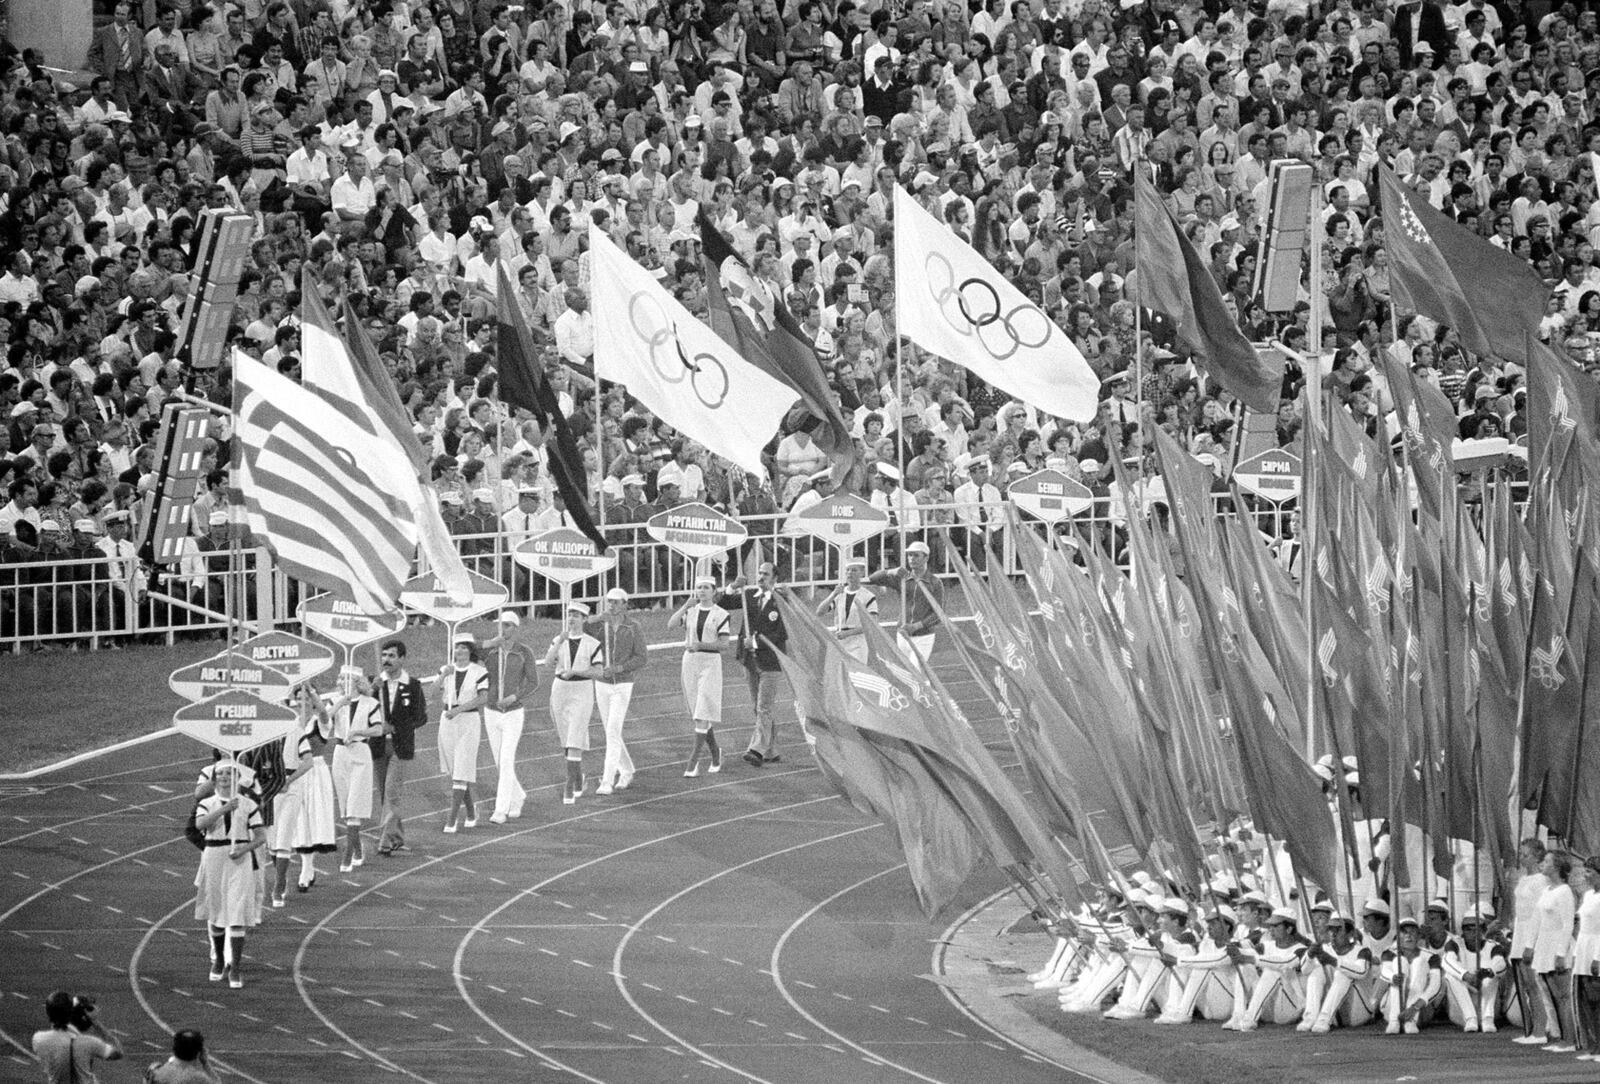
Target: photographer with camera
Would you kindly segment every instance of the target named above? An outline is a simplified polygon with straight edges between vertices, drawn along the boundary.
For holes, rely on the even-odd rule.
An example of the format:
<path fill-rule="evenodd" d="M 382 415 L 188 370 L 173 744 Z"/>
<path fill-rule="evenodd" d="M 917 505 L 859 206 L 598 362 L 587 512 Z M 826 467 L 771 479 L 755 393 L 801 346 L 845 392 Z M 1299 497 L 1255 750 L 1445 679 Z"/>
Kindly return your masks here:
<path fill-rule="evenodd" d="M 209 1065 L 206 1056 L 204 1040 L 200 1032 L 190 1029 L 175 1032 L 173 1037 L 172 1054 L 166 1061 L 154 1063 L 145 1071 L 144 1084 L 218 1084 L 219 1078 Z"/>
<path fill-rule="evenodd" d="M 46 1084 L 96 1084 L 93 1065 L 97 1060 L 110 1061 L 120 1060 L 124 1055 L 121 1043 L 94 1019 L 95 1004 L 92 998 L 73 995 L 65 991 L 55 991 L 45 1000 L 45 1011 L 51 1028 L 35 1032 L 31 1048 L 43 1068 Z"/>

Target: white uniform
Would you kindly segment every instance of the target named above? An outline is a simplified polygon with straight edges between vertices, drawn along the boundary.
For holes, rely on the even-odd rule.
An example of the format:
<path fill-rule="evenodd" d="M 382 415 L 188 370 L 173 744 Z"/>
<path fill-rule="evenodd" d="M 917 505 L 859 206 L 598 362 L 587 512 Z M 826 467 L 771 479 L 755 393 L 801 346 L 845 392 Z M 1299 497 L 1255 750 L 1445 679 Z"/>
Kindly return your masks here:
<path fill-rule="evenodd" d="M 269 829 L 270 850 L 275 856 L 293 853 L 330 853 L 336 849 L 335 791 L 329 764 L 320 754 L 321 736 L 313 719 L 301 734 L 284 739 L 284 765 L 290 775 L 307 765 L 308 770 L 290 783 L 274 800 L 274 823 Z"/>
<path fill-rule="evenodd" d="M 866 616 L 871 615 L 875 620 L 878 613 L 877 594 L 865 586 L 851 590 L 847 585 L 834 600 L 832 627 L 840 642 L 841 648 L 850 656 L 860 661 L 865 661 L 867 654 L 867 646 L 863 625 Z"/>
<path fill-rule="evenodd" d="M 1242 1028 L 1248 1030 L 1261 1022 L 1287 1024 L 1296 1022 L 1303 1013 L 1305 1005 L 1305 987 L 1301 968 L 1308 946 L 1304 941 L 1296 941 L 1286 946 L 1278 946 L 1267 934 L 1260 950 L 1255 953 L 1255 962 L 1260 971 L 1249 1002 L 1242 1015 Z"/>
<path fill-rule="evenodd" d="M 1468 950 L 1459 938 L 1452 938 L 1441 958 L 1442 971 L 1450 1019 L 1464 1030 L 1495 1031 L 1500 983 L 1510 964 L 1504 946 L 1491 940 L 1476 950 Z M 1599 958 L 1600 948 L 1600 895 L 1590 892 L 1585 898 L 1585 907 L 1591 907 L 1590 960 Z M 1585 934 L 1585 908 L 1579 907 L 1579 941 L 1575 949 L 1575 961 L 1581 958 Z M 1575 964 L 1574 973 L 1587 974 L 1589 963 Z M 1473 988 L 1466 980 L 1474 974 L 1478 977 L 1477 989 Z"/>
<path fill-rule="evenodd" d="M 438 736 L 441 772 L 449 775 L 454 784 L 471 784 L 476 782 L 478 757 L 483 730 L 481 710 L 459 714 L 449 719 L 441 717 Z M 477 663 L 470 663 L 465 667 L 446 666 L 442 669 L 439 684 L 443 709 L 474 700 L 487 691 L 489 682 L 487 669 Z"/>
<path fill-rule="evenodd" d="M 202 852 L 194 884 L 197 891 L 194 917 L 214 927 L 252 927 L 260 923 L 262 899 L 255 852 L 237 859 L 230 857 L 230 848 L 236 844 L 248 844 L 253 829 L 263 827 L 257 804 L 247 796 L 240 795 L 238 808 L 218 819 L 206 832 L 206 846 Z M 204 818 L 225 804 L 225 800 L 215 794 L 198 802 L 196 819 Z"/>
<path fill-rule="evenodd" d="M 559 649 L 550 696 L 550 712 L 559 743 L 563 748 L 588 751 L 590 747 L 589 728 L 595 705 L 595 681 L 587 678 L 565 678 L 560 675 L 563 670 L 585 670 L 599 667 L 603 644 L 587 633 L 572 637 L 563 632 L 552 641 Z"/>
<path fill-rule="evenodd" d="M 1306 972 L 1305 1030 L 1328 1030 L 1336 1023 L 1350 1028 L 1370 1023 L 1376 1012 L 1374 1001 L 1375 984 L 1368 980 L 1376 971 L 1375 960 L 1371 951 L 1357 939 L 1342 954 L 1325 945 L 1325 951 L 1336 961 L 1330 968 L 1308 956 Z"/>
<path fill-rule="evenodd" d="M 366 820 L 371 818 L 374 792 L 373 765 L 368 737 L 351 735 L 355 731 L 383 724 L 381 704 L 374 698 L 363 695 L 338 710 L 334 720 L 334 750 L 332 770 L 333 780 L 343 820 Z"/>
<path fill-rule="evenodd" d="M 717 606 L 697 606 L 689 610 L 685 616 L 686 637 L 681 673 L 684 696 L 692 718 L 698 723 L 717 724 L 721 723 L 723 682 L 722 652 L 717 645 L 729 638 L 729 613 Z"/>

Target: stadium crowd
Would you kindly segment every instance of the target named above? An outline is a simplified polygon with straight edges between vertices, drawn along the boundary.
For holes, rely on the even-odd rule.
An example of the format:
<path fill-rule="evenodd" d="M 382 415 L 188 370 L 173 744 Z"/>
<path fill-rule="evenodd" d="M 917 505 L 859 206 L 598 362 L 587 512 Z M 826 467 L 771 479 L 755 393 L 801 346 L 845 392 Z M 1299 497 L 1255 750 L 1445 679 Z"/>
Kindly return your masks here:
<path fill-rule="evenodd" d="M 1385 162 L 1425 200 L 1532 264 L 1552 288 L 1542 334 L 1580 366 L 1594 363 L 1600 327 L 1592 85 L 1600 75 L 1600 30 L 1592 8 L 1527 0 L 1394 4 L 1381 0 L 1010 0 L 876 3 L 754 0 L 505 5 L 365 0 L 194 5 L 120 2 L 98 16 L 83 87 L 63 81 L 27 42 L 0 44 L 5 86 L 0 109 L 0 407 L 9 430 L 0 466 L 0 637 L 145 621 L 182 623 L 187 605 L 218 609 L 228 546 L 226 422 L 219 422 L 184 561 L 154 570 L 134 556 L 162 406 L 183 391 L 228 404 L 228 369 L 188 369 L 177 342 L 204 208 L 232 208 L 257 222 L 230 332 L 231 344 L 297 376 L 299 272 L 308 267 L 329 301 L 347 298 L 401 384 L 455 532 L 516 538 L 569 519 L 550 483 L 540 427 L 507 412 L 496 397 L 494 299 L 501 265 L 545 349 L 549 376 L 582 441 L 591 491 L 620 542 L 660 508 L 699 499 L 751 517 L 806 502 L 831 464 L 798 415 L 772 438 L 769 480 L 727 468 L 613 386 L 593 383 L 587 224 L 595 222 L 696 312 L 706 309 L 696 212 L 704 208 L 773 299 L 789 306 L 821 359 L 865 463 L 844 482 L 919 529 L 947 525 L 989 535 L 1010 477 L 1051 465 L 1106 494 L 1111 452 L 1164 427 L 1219 472 L 1240 424 L 1240 407 L 1180 354 L 1164 321 L 1136 311 L 1130 176 L 1148 167 L 1250 337 L 1303 349 L 1314 323 L 1333 352 L 1323 380 L 1370 433 L 1396 427 L 1375 356 L 1387 350 L 1434 381 L 1458 407 L 1463 438 L 1524 433 L 1526 405 L 1516 360 L 1465 356 L 1448 329 L 1392 308 L 1374 170 Z M 912 346 L 897 351 L 889 211 L 897 183 L 971 244 L 1056 320 L 1105 382 L 1098 415 L 1085 423 L 1051 418 Z M 1262 236 L 1268 163 L 1284 157 L 1311 163 L 1321 186 L 1322 273 L 1290 314 L 1267 314 L 1251 290 Z M 1275 432 L 1293 446 L 1300 425 L 1292 365 Z"/>

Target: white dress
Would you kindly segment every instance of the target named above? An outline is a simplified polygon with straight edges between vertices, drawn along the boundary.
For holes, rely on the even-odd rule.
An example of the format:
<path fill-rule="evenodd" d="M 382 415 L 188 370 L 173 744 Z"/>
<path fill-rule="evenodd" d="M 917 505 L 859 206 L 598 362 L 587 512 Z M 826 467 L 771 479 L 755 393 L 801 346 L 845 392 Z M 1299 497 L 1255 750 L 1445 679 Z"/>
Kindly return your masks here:
<path fill-rule="evenodd" d="M 334 724 L 335 748 L 332 767 L 332 775 L 342 817 L 347 821 L 371 819 L 374 794 L 373 764 L 368 739 L 364 737 L 350 737 L 353 731 L 382 724 L 382 709 L 378 701 L 370 696 L 361 696 L 337 712 Z"/>
<path fill-rule="evenodd" d="M 330 853 L 336 850 L 334 787 L 328 762 L 321 754 L 325 741 L 313 719 L 301 735 L 284 739 L 285 767 L 292 773 L 309 760 L 310 768 L 306 773 L 290 783 L 275 801 L 274 824 L 270 832 L 273 854 L 302 853 Z M 295 757 L 290 759 L 291 742 Z"/>
<path fill-rule="evenodd" d="M 448 775 L 454 783 L 471 784 L 476 782 L 478 757 L 483 731 L 483 714 L 480 709 L 440 720 L 438 736 L 441 772 Z M 471 702 L 488 689 L 488 672 L 480 663 L 470 663 L 463 669 L 450 665 L 443 668 L 439 679 L 442 707 L 448 709 L 459 703 Z"/>
<path fill-rule="evenodd" d="M 549 712 L 562 748 L 588 751 L 590 747 L 589 728 L 595 705 L 595 682 L 590 679 L 566 679 L 556 676 L 552 681 Z M 598 659 L 604 648 L 600 640 L 586 633 L 574 638 L 562 633 L 553 640 L 560 652 L 554 669 L 592 669 L 603 665 Z"/>
<path fill-rule="evenodd" d="M 236 843 L 249 843 L 252 829 L 263 827 L 259 809 L 251 798 L 241 795 L 239 808 L 218 819 L 206 832 L 206 847 L 202 852 L 194 884 L 197 891 L 194 917 L 216 927 L 252 927 L 260 923 L 261 893 L 257 870 L 256 852 L 239 859 L 230 858 L 230 848 Z M 198 803 L 197 819 L 203 818 L 226 804 L 220 797 L 212 794 Z"/>
<path fill-rule="evenodd" d="M 1556 972 L 1556 959 L 1566 957 L 1569 963 L 1572 950 L 1573 927 L 1576 911 L 1576 902 L 1572 889 L 1564 883 L 1555 882 L 1543 892 L 1538 901 L 1538 929 L 1532 946 L 1534 951 L 1532 967 L 1536 974 Z"/>
<path fill-rule="evenodd" d="M 1573 948 L 1573 975 L 1589 976 L 1591 964 L 1600 961 L 1600 890 L 1590 889 L 1584 896 L 1577 910 L 1577 935 Z"/>
<path fill-rule="evenodd" d="M 723 656 L 717 645 L 728 637 L 729 615 L 725 610 L 713 605 L 709 607 L 692 607 L 685 616 L 686 629 L 685 650 L 681 666 L 681 678 L 684 697 L 693 721 L 714 724 L 721 723 L 723 684 Z"/>

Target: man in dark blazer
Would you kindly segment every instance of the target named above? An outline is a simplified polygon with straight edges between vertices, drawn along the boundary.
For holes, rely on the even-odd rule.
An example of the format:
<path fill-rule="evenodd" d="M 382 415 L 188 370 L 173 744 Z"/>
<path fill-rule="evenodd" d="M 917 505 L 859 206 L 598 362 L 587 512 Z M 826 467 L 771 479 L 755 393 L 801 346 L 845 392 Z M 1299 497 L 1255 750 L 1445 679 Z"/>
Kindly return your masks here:
<path fill-rule="evenodd" d="M 123 0 L 115 5 L 112 22 L 94 33 L 87 57 L 87 64 L 93 71 L 112 80 L 112 97 L 123 110 L 131 113 L 139 101 L 145 57 L 142 32 L 131 22 L 131 5 Z"/>
<path fill-rule="evenodd" d="M 415 756 L 415 731 L 427 724 L 427 705 L 422 683 L 405 670 L 406 645 L 398 639 L 383 642 L 380 649 L 380 674 L 373 679 L 371 695 L 379 702 L 384 723 L 384 737 L 370 742 L 376 791 L 375 797 L 382 810 L 379 854 L 385 857 L 406 847 L 400 808 L 408 766 Z"/>
<path fill-rule="evenodd" d="M 787 632 L 776 599 L 776 572 L 773 562 L 763 562 L 759 567 L 756 584 L 747 586 L 743 577 L 738 578 L 717 602 L 719 606 L 743 620 L 734 656 L 743 664 L 756 716 L 755 728 L 742 758 L 756 768 L 782 760 L 776 746 L 774 708 L 782 673 L 778 655 L 786 650 Z"/>

